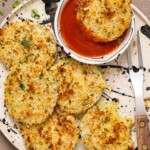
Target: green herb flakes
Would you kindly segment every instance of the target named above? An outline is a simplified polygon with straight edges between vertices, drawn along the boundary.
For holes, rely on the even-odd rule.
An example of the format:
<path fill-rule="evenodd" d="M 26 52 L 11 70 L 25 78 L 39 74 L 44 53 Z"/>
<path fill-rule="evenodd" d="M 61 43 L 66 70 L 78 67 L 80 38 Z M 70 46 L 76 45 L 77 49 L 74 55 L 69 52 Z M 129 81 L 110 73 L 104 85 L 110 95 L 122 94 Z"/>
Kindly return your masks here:
<path fill-rule="evenodd" d="M 4 15 L 4 10 L 1 10 L 0 8 L 0 14 L 1 16 Z"/>
<path fill-rule="evenodd" d="M 12 5 L 13 8 L 15 8 L 21 3 L 17 0 L 16 0 Z"/>
<path fill-rule="evenodd" d="M 30 41 L 28 40 L 23 40 L 21 43 L 22 45 L 26 47 L 30 47 Z"/>
<path fill-rule="evenodd" d="M 21 90 L 23 90 L 24 92 L 25 88 L 24 84 L 22 84 L 21 82 L 20 86 Z"/>
<path fill-rule="evenodd" d="M 107 128 L 103 128 L 105 129 L 103 130 L 107 132 L 109 130 Z"/>
<path fill-rule="evenodd" d="M 40 73 L 39 77 L 40 81 L 44 75 L 43 73 Z"/>
<path fill-rule="evenodd" d="M 39 13 L 37 9 L 33 9 L 32 8 L 31 17 L 36 18 L 40 18 L 40 17 Z"/>

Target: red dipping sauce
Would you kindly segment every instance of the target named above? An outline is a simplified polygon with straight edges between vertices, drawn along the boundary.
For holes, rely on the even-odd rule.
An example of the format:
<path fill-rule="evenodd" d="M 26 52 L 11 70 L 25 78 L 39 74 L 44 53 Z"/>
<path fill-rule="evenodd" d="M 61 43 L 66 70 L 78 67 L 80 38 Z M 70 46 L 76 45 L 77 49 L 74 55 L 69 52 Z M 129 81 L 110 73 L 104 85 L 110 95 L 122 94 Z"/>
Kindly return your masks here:
<path fill-rule="evenodd" d="M 105 43 L 97 43 L 91 40 L 84 35 L 80 29 L 78 25 L 79 25 L 77 20 L 76 17 L 76 11 L 78 0 L 68 0 L 67 4 L 64 7 L 61 13 L 60 18 L 60 26 L 62 37 L 67 46 L 71 49 L 78 54 L 86 57 L 90 57 L 92 58 L 96 57 L 103 56 L 110 53 L 118 48 L 118 47 L 122 42 L 125 36 L 125 34 L 116 40 L 111 42 Z"/>

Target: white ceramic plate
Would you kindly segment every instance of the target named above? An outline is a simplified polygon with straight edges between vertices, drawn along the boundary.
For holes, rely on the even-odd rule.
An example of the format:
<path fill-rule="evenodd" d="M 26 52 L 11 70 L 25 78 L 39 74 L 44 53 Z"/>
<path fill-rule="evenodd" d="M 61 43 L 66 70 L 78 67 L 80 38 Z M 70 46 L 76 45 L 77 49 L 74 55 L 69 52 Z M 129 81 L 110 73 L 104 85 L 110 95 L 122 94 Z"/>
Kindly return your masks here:
<path fill-rule="evenodd" d="M 102 97 L 102 100 L 107 100 L 111 101 L 114 100 L 119 99 L 120 113 L 123 116 L 131 116 L 134 120 L 135 104 L 134 99 L 134 95 L 129 77 L 127 64 L 126 57 L 126 52 L 121 55 L 116 59 L 105 65 L 101 66 L 102 70 L 104 73 L 104 77 L 108 85 L 110 85 L 113 91 L 105 90 Z M 23 140 L 17 129 L 16 122 L 8 115 L 7 110 L 4 104 L 4 88 L 3 84 L 8 74 L 8 72 L 5 67 L 1 62 L 0 65 L 0 129 L 2 132 L 6 137 L 17 149 L 22 150 L 26 150 Z M 7 24 L 12 22 L 21 21 L 19 18 L 25 19 L 29 19 L 35 21 L 41 21 L 47 19 L 48 17 L 45 13 L 44 9 L 44 5 L 41 0 L 28 0 L 23 2 L 23 3 L 10 13 L 8 17 L 2 22 L 0 26 L 2 27 L 7 25 Z M 150 96 L 150 58 L 149 60 L 150 52 L 150 40 L 142 34 L 141 35 L 141 39 L 143 55 L 144 65 L 145 69 L 144 82 L 144 88 L 143 86 L 144 94 L 144 98 L 149 98 Z M 135 33 L 132 44 L 132 55 L 135 68 L 135 69 L 139 70 L 136 68 L 137 64 L 136 50 L 136 31 Z M 145 23 L 140 15 L 139 15 L 135 13 L 135 19 L 136 23 L 135 30 L 139 29 L 141 25 L 145 25 Z M 33 19 L 31 16 L 31 10 L 34 8 L 38 9 L 39 12 L 41 16 L 40 20 Z M 134 141 L 136 141 L 135 131 L 133 127 L 132 134 Z M 77 150 L 83 150 L 84 148 L 79 144 L 76 149 Z M 150 111 L 147 113 L 150 119 Z"/>
<path fill-rule="evenodd" d="M 86 57 L 82 56 L 78 54 L 70 48 L 67 45 L 64 41 L 61 33 L 60 18 L 62 12 L 64 7 L 65 7 L 69 0 L 61 0 L 59 4 L 58 8 L 56 12 L 54 24 L 54 28 L 56 37 L 61 46 L 63 47 L 66 53 L 75 59 L 81 62 L 89 64 L 98 64 L 98 65 L 106 63 L 111 61 L 115 59 L 125 51 L 129 45 L 132 39 L 134 34 L 135 24 L 135 19 L 133 15 L 132 17 L 131 24 L 126 33 L 125 39 L 123 41 L 119 47 L 112 52 L 106 55 L 94 58 Z"/>

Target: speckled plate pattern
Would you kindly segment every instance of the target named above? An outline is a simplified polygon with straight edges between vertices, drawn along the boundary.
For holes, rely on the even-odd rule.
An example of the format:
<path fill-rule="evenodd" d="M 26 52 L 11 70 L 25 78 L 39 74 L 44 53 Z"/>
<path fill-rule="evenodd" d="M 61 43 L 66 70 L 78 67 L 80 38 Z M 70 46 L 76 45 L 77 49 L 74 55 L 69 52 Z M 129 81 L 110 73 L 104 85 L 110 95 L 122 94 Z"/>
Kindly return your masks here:
<path fill-rule="evenodd" d="M 129 76 L 127 62 L 126 57 L 126 53 L 124 52 L 123 54 L 113 61 L 112 61 L 107 64 L 101 66 L 102 70 L 104 74 L 104 78 L 110 88 L 106 89 L 105 90 L 102 95 L 102 100 L 113 101 L 119 101 L 120 110 L 120 114 L 123 116 L 130 116 L 134 119 L 135 106 L 134 95 L 131 83 Z M 6 137 L 17 149 L 22 150 L 26 150 L 23 139 L 19 132 L 17 128 L 17 123 L 8 115 L 7 110 L 4 103 L 4 82 L 9 72 L 1 62 L 0 65 L 0 129 L 2 132 Z M 7 25 L 12 22 L 21 21 L 25 19 L 34 21 L 36 22 L 46 20 L 50 17 L 49 16 L 45 14 L 44 5 L 42 1 L 42 0 L 26 0 L 22 3 L 8 15 L 8 17 L 1 23 L 0 28 Z M 144 75 L 144 85 L 143 89 L 144 93 L 144 99 L 150 100 L 150 58 L 149 60 L 150 54 L 150 39 L 149 39 L 141 33 L 140 34 L 142 46 L 143 57 L 145 70 Z M 135 13 L 134 11 L 135 21 L 135 33 L 132 42 L 132 56 L 134 64 L 134 70 L 138 72 L 137 63 L 137 55 L 136 30 L 140 28 L 143 25 L 145 25 L 145 23 L 141 16 Z M 31 10 L 35 8 L 38 10 L 40 15 L 40 19 L 35 19 L 31 17 Z M 133 127 L 132 132 L 133 140 L 136 141 L 135 130 Z M 84 150 L 83 146 L 79 144 L 76 148 L 76 150 Z M 150 120 L 150 111 L 146 111 L 149 118 Z M 135 143 L 135 148 L 136 146 L 136 142 Z"/>

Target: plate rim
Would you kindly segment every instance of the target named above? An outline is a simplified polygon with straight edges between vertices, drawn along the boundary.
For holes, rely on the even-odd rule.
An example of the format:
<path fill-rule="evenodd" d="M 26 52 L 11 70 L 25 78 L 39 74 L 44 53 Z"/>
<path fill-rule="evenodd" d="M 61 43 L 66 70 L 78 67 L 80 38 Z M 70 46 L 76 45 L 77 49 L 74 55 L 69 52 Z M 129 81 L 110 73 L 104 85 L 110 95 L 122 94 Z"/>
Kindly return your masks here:
<path fill-rule="evenodd" d="M 14 13 L 18 11 L 27 4 L 32 1 L 34 0 L 25 0 L 18 5 L 20 6 L 18 6 L 11 11 L 10 12 L 4 19 L 0 24 L 0 29 L 4 27 L 4 26 L 7 22 L 7 19 L 12 17 L 14 14 Z M 12 143 L 11 139 L 10 139 L 8 134 L 6 134 L 3 130 L 3 126 L 1 125 L 1 121 L 0 123 L 0 131 L 5 138 L 9 143 L 11 143 L 12 146 L 19 150 L 20 150 L 18 147 L 18 145 L 14 143 Z M 132 5 L 133 7 L 132 8 L 133 12 L 137 14 L 139 14 L 137 15 L 144 20 L 142 21 L 146 23 L 146 22 L 144 18 L 147 16 L 140 10 L 140 9 L 133 4 Z M 137 9 L 135 10 L 134 7 L 135 8 Z M 139 12 L 135 11 L 138 10 L 138 11 Z"/>

